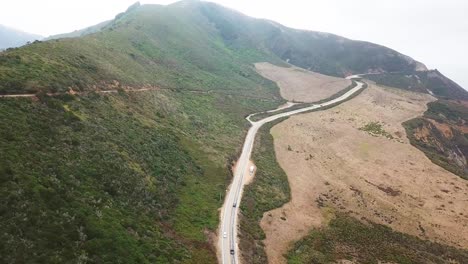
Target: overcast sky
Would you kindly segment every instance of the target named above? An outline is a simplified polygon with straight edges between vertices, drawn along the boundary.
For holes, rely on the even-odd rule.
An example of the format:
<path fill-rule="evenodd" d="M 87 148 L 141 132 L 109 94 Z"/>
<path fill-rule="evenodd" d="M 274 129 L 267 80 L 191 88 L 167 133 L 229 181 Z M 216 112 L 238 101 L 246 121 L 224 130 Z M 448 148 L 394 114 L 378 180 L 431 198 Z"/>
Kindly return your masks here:
<path fill-rule="evenodd" d="M 213 1 L 238 10 L 250 16 L 274 20 L 290 27 L 328 32 L 359 40 L 364 40 L 384 45 L 410 56 L 424 63 L 430 68 L 436 68 L 468 90 L 468 1 L 464 0 L 335 0 L 280 0 L 276 1 L 266 0 L 213 0 Z M 123 11 L 135 1 L 131 0 L 4 0 L 0 1 L 0 24 L 16 28 L 28 32 L 46 36 L 73 31 L 113 18 L 116 14 Z M 166 0 L 143 0 L 141 4 L 148 3 L 168 4 L 176 1 Z"/>

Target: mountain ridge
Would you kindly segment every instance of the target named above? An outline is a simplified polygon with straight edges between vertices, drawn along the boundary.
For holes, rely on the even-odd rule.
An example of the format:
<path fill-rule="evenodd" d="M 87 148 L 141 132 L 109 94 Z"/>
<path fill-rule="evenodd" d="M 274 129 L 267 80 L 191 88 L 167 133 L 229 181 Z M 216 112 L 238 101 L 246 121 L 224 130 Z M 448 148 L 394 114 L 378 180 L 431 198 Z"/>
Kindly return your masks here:
<path fill-rule="evenodd" d="M 48 262 L 133 263 L 216 263 L 216 250 L 213 243 L 219 220 L 218 211 L 232 176 L 231 171 L 245 136 L 247 125 L 244 118 L 249 114 L 273 109 L 285 103 L 275 83 L 260 76 L 252 64 L 262 61 L 287 67 L 293 64 L 318 72 L 342 77 L 354 73 L 401 70 L 415 73 L 420 65 L 397 52 L 375 44 L 344 40 L 340 37 L 279 27 L 267 21 L 251 18 L 215 4 L 199 1 L 184 1 L 165 6 L 155 5 L 134 6 L 95 32 L 80 37 L 39 41 L 23 47 L 10 49 L 0 54 L 0 94 L 36 94 L 30 98 L 0 98 L 0 183 L 0 198 L 5 202 L 0 205 L 0 253 L 7 263 L 28 262 Z M 138 93 L 126 92 L 146 87 L 156 88 Z M 270 156 L 268 162 L 275 162 L 273 151 Z"/>
<path fill-rule="evenodd" d="M 4 66 L 4 71 L 9 71 L 8 78 L 1 76 L 0 93 L 15 92 L 31 92 L 61 90 L 66 90 L 70 87 L 77 89 L 89 89 L 100 81 L 112 82 L 116 80 L 121 84 L 132 85 L 143 82 L 153 85 L 159 85 L 152 77 L 139 78 L 138 82 L 129 77 L 122 76 L 122 71 L 118 70 L 121 62 L 126 61 L 127 66 L 138 67 L 144 66 L 146 69 L 140 72 L 155 70 L 157 65 L 148 61 L 138 61 L 138 57 L 127 58 L 139 54 L 144 57 L 149 54 L 142 54 L 142 47 L 136 47 L 137 43 L 130 39 L 144 39 L 152 48 L 156 47 L 161 50 L 172 50 L 185 44 L 175 43 L 170 47 L 169 43 L 172 39 L 164 39 L 163 35 L 169 33 L 185 42 L 210 47 L 214 54 L 227 51 L 241 53 L 251 52 L 243 55 L 251 63 L 267 60 L 278 63 L 283 60 L 304 68 L 324 74 L 343 77 L 350 74 L 380 71 L 392 71 L 396 69 L 413 71 L 419 67 L 419 63 L 402 54 L 382 46 L 365 42 L 349 40 L 335 35 L 314 32 L 291 29 L 283 26 L 279 29 L 266 20 L 252 18 L 210 2 L 184 1 L 165 6 L 151 5 L 138 5 L 119 15 L 109 24 L 94 34 L 82 38 L 53 40 L 32 45 L 27 48 L 36 56 L 29 59 L 38 63 L 42 60 L 40 54 L 47 54 L 55 63 L 45 63 L 58 73 L 50 77 L 50 69 L 44 72 L 49 78 L 41 78 L 26 71 L 11 70 L 17 61 L 14 57 L 17 51 L 2 54 L 0 67 Z M 118 38 L 119 42 L 113 42 L 121 51 L 125 50 L 127 57 L 120 54 L 120 61 L 112 61 L 110 57 L 106 63 L 114 66 L 105 68 L 98 65 L 103 54 L 95 54 L 95 50 L 107 45 L 105 38 Z M 96 59 L 82 58 L 83 65 L 77 62 L 69 54 L 59 55 L 52 47 L 70 50 L 80 49 L 73 53 L 84 53 L 83 50 Z M 175 33 L 181 29 L 169 30 L 176 23 L 181 23 L 198 32 L 198 36 L 186 30 L 184 34 Z M 191 63 L 198 63 L 210 57 L 207 52 L 202 58 L 191 59 Z M 97 76 L 88 70 L 92 68 L 100 71 L 103 75 Z M 171 23 L 158 19 L 158 15 L 171 19 Z M 55 80 L 53 85 L 46 80 Z M 90 47 L 90 41 L 96 47 Z M 187 14 L 188 8 L 193 13 Z M 61 67 L 62 63 L 69 66 Z M 33 62 L 32 67 L 37 66 Z M 213 46 L 214 42 L 218 47 Z"/>

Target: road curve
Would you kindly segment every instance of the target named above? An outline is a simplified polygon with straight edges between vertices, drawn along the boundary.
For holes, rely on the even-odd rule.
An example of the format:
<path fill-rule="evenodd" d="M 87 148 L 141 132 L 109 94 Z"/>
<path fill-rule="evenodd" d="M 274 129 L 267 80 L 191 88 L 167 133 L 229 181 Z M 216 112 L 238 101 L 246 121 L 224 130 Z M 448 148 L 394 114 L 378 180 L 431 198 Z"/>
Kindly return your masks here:
<path fill-rule="evenodd" d="M 251 114 L 246 118 L 252 125 L 249 130 L 245 139 L 241 155 L 237 163 L 232 183 L 226 195 L 225 201 L 221 210 L 221 220 L 218 237 L 219 239 L 218 244 L 220 252 L 221 264 L 231 264 L 239 263 L 237 236 L 237 230 L 238 210 L 241 199 L 244 183 L 244 175 L 249 172 L 247 167 L 249 162 L 256 134 L 262 125 L 275 120 L 285 117 L 301 113 L 335 104 L 345 100 L 363 88 L 363 83 L 356 80 L 357 85 L 353 88 L 338 98 L 323 103 L 285 112 L 270 116 L 255 122 L 250 120 Z"/>

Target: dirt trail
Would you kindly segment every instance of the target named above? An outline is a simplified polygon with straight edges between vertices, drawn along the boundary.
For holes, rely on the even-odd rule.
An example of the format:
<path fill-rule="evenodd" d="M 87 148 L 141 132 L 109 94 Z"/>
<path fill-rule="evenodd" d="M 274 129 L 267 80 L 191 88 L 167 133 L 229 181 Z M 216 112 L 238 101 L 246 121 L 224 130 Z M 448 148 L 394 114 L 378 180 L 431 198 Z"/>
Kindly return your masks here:
<path fill-rule="evenodd" d="M 281 96 L 289 101 L 304 102 L 314 102 L 328 98 L 342 90 L 351 84 L 350 80 L 324 75 L 302 69 L 303 68 L 293 67 L 288 68 L 276 66 L 269 63 L 256 63 L 255 66 L 260 75 L 266 78 L 276 82 L 280 89 Z"/>
<path fill-rule="evenodd" d="M 308 233 L 311 228 L 323 225 L 327 218 L 327 212 L 336 210 L 350 213 L 358 219 L 364 217 L 376 222 L 389 226 L 396 230 L 454 246 L 468 248 L 468 183 L 460 178 L 434 164 L 420 151 L 409 144 L 401 122 L 423 114 L 427 103 L 435 99 L 430 96 L 370 85 L 361 95 L 332 109 L 294 116 L 272 128 L 272 132 L 278 162 L 287 174 L 292 194 L 292 200 L 281 208 L 265 213 L 261 225 L 266 234 L 265 245 L 269 263 L 285 263 L 284 255 L 294 241 L 299 240 Z M 393 136 L 392 140 L 383 135 L 372 135 L 360 129 L 371 122 L 380 122 L 384 130 Z"/>
<path fill-rule="evenodd" d="M 0 98 L 14 98 L 35 97 L 38 95 L 36 94 L 6 94 L 4 95 L 0 95 Z M 152 91 L 161 90 L 161 88 L 142 88 L 138 89 L 122 89 L 122 91 L 127 92 L 137 92 Z M 47 93 L 48 96 L 57 96 L 66 94 L 79 95 L 87 94 L 90 92 L 78 92 L 71 90 L 69 92 L 59 93 Z M 105 93 L 103 94 L 110 93 L 117 93 L 120 91 L 118 90 L 112 89 L 114 90 L 97 90 L 94 92 L 101 93 Z"/>

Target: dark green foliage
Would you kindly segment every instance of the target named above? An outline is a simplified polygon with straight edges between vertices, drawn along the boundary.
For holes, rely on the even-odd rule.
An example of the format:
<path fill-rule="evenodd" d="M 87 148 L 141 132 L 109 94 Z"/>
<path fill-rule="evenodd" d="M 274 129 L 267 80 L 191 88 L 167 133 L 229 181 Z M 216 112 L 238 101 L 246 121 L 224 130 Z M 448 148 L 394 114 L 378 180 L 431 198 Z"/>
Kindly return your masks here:
<path fill-rule="evenodd" d="M 384 136 L 388 138 L 389 139 L 393 139 L 393 136 L 389 133 L 383 129 L 382 124 L 379 122 L 371 122 L 362 127 L 358 129 L 364 131 L 365 131 L 374 136 Z"/>
<path fill-rule="evenodd" d="M 414 70 L 417 66 L 417 62 L 395 51 L 382 46 L 366 42 L 354 41 L 331 34 L 318 32 L 291 29 L 272 21 L 264 20 L 257 20 L 243 15 L 235 11 L 226 9 L 216 4 L 210 3 L 204 3 L 201 7 L 202 12 L 214 25 L 225 42 L 234 49 L 243 49 L 255 47 L 267 53 L 273 54 L 282 59 L 300 67 L 325 74 L 336 76 L 342 76 L 352 73 L 364 73 L 371 69 L 380 69 L 388 71 Z"/>
<path fill-rule="evenodd" d="M 2 244 L 0 251 L 5 262 L 29 262 L 61 263 L 79 259 L 93 262 L 114 263 L 117 259 L 123 263 L 150 263 L 181 259 L 189 253 L 181 246 L 163 235 L 164 229 L 157 222 L 170 217 L 170 209 L 177 201 L 176 192 L 178 183 L 183 181 L 187 176 L 198 177 L 203 173 L 185 150 L 179 147 L 178 138 L 162 126 L 147 126 L 135 118 L 132 111 L 117 111 L 119 99 L 100 98 L 92 99 L 83 98 L 78 102 L 71 102 L 70 107 L 63 107 L 63 101 L 49 97 L 44 103 L 35 103 L 28 100 L 3 100 L 0 106 L 2 117 L 1 136 L 9 140 L 1 140 L 2 180 L 1 236 Z"/>
<path fill-rule="evenodd" d="M 443 122 L 445 121 L 457 125 L 463 125 L 468 123 L 468 108 L 463 105 L 458 103 L 454 101 L 442 100 L 437 100 L 439 101 L 432 102 L 428 104 L 428 110 L 424 114 L 424 116 L 435 120 L 439 122 Z"/>
<path fill-rule="evenodd" d="M 322 229 L 314 230 L 305 238 L 295 243 L 293 248 L 288 255 L 288 263 L 292 264 L 313 263 L 334 263 L 339 260 L 346 259 L 351 260 L 357 263 L 378 263 L 385 262 L 407 264 L 446 263 L 464 263 L 468 257 L 468 251 L 461 250 L 435 243 L 427 241 L 401 233 L 393 231 L 389 228 L 385 226 L 372 223 L 363 223 L 352 217 L 343 214 L 339 214 L 330 222 L 329 226 Z"/>
<path fill-rule="evenodd" d="M 0 208 L 0 238 L 3 242 L 0 247 L 0 253 L 5 263 L 30 262 L 57 263 L 82 261 L 108 263 L 216 263 L 215 253 L 204 232 L 209 229 L 213 233 L 218 224 L 217 208 L 221 206 L 229 174 L 225 162 L 242 143 L 244 126 L 243 116 L 248 112 L 271 108 L 280 102 L 265 102 L 255 99 L 231 96 L 158 91 L 130 94 L 74 96 L 68 95 L 53 97 L 40 94 L 38 103 L 27 99 L 3 99 L 0 103 L 1 122 L 0 129 L 0 161 L 0 196 L 3 202 Z"/>

